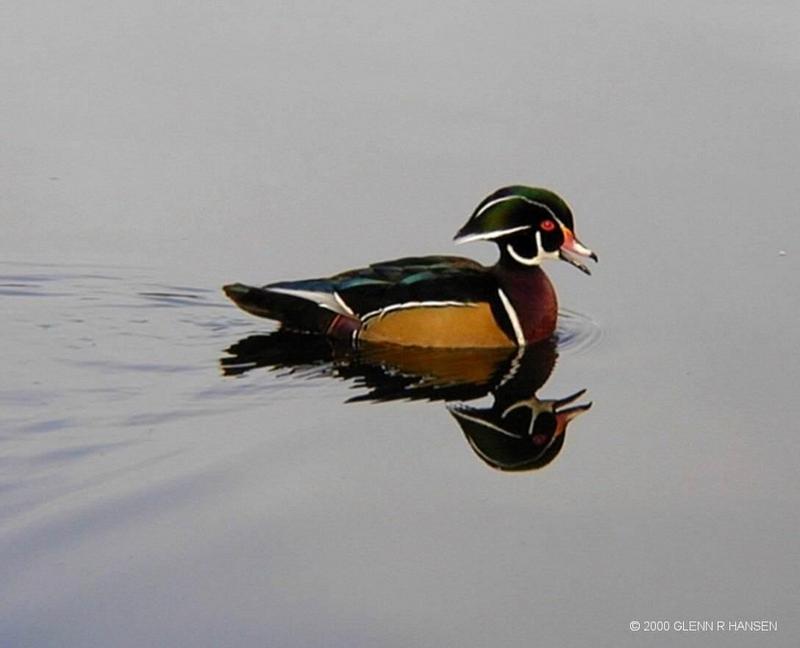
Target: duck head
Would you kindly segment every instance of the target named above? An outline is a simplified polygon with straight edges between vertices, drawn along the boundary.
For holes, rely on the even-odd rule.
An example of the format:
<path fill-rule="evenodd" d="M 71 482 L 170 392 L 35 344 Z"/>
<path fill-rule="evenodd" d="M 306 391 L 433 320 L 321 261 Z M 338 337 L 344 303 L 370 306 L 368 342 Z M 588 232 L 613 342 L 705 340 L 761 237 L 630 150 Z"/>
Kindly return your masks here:
<path fill-rule="evenodd" d="M 579 259 L 589 258 L 597 262 L 597 255 L 580 242 L 576 236 L 572 212 L 564 200 L 550 190 L 517 185 L 500 189 L 487 197 L 478 205 L 467 223 L 460 229 L 454 238 L 457 244 L 480 240 L 494 241 L 500 248 L 502 262 L 525 266 L 536 266 L 546 259 L 560 259 L 573 265 L 588 275 L 590 270 Z"/>

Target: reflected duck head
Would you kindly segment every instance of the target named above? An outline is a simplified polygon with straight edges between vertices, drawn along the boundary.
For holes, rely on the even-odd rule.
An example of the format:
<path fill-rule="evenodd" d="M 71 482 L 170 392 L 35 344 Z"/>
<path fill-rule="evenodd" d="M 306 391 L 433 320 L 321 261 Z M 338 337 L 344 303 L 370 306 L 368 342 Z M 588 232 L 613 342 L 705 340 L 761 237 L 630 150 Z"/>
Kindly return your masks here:
<path fill-rule="evenodd" d="M 534 396 L 516 402 L 506 407 L 499 406 L 497 402 L 490 408 L 481 409 L 461 404 L 451 405 L 447 408 L 459 424 L 473 450 L 487 465 L 502 471 L 526 471 L 538 469 L 550 463 L 562 451 L 568 423 L 590 409 L 593 403 L 571 405 L 585 393 L 585 389 L 561 399 L 541 400 Z"/>

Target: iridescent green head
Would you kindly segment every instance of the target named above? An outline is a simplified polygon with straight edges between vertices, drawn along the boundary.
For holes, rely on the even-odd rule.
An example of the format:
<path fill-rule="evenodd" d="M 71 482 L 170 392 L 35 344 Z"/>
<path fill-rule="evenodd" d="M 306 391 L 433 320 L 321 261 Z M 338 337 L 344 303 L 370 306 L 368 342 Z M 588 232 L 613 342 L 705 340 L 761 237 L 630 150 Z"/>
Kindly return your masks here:
<path fill-rule="evenodd" d="M 543 188 L 535 188 L 518 185 L 503 188 L 486 197 L 477 207 L 467 223 L 460 229 L 455 238 L 456 244 L 478 240 L 490 240 L 496 242 L 500 248 L 502 256 L 511 262 L 525 266 L 539 265 L 544 259 L 563 259 L 590 275 L 588 268 L 577 260 L 574 255 L 598 260 L 595 254 L 580 243 L 575 235 L 573 215 L 569 207 L 563 199 L 553 192 Z"/>

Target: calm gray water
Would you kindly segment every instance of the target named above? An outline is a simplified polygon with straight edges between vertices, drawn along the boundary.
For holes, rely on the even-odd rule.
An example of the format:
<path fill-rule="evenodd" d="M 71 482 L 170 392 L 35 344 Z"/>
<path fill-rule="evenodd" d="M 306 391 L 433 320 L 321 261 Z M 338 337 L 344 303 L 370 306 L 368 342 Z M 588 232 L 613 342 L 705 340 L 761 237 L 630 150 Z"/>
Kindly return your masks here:
<path fill-rule="evenodd" d="M 446 3 L 300 5 L 278 2 L 22 2 L 5 12 L 0 235 L 0 468 L 0 646 L 795 646 L 800 642 L 798 363 L 800 299 L 800 13 L 795 2 L 508 3 L 480 6 Z M 558 399 L 585 387 L 594 408 L 571 423 L 561 452 L 544 468 L 510 475 L 485 465 L 442 402 L 343 403 L 365 390 L 322 366 L 223 375 L 225 350 L 273 327 L 234 308 L 219 291 L 221 284 L 316 276 L 402 255 L 458 252 L 491 262 L 492 245 L 451 248 L 450 239 L 480 199 L 497 187 L 516 182 L 553 187 L 572 204 L 580 237 L 601 256 L 592 278 L 564 264 L 549 269 L 566 309 L 558 363 L 537 397 Z M 776 622 L 768 631 L 679 631 L 693 620 Z M 670 631 L 644 632 L 646 621 L 669 621 Z"/>

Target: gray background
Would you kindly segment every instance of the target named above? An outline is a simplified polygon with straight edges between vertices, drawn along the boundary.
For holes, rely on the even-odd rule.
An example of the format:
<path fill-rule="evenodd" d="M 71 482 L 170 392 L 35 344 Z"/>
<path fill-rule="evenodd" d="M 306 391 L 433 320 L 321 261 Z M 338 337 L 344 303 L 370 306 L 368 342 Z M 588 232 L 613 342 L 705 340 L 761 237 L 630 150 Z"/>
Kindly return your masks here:
<path fill-rule="evenodd" d="M 0 644 L 14 646 L 267 645 L 271 646 L 798 645 L 798 420 L 797 415 L 800 228 L 800 13 L 795 2 L 415 3 L 200 2 L 29 2 L 8 4 L 4 10 L 0 274 L 2 473 L 0 480 Z M 543 395 L 553 397 L 587 386 L 596 407 L 572 425 L 563 453 L 544 471 L 511 477 L 478 463 L 441 404 L 346 405 L 347 385 L 254 372 L 239 381 L 221 379 L 216 360 L 240 337 L 270 328 L 224 303 L 217 286 L 325 274 L 397 255 L 451 252 L 450 238 L 482 197 L 512 182 L 551 186 L 571 202 L 580 236 L 602 259 L 590 279 L 563 264 L 550 270 L 564 305 L 594 319 L 601 339 L 565 354 Z M 740 619 L 776 620 L 780 630 L 762 634 L 633 634 L 631 619 Z M 491 245 L 457 249 L 489 263 Z"/>

